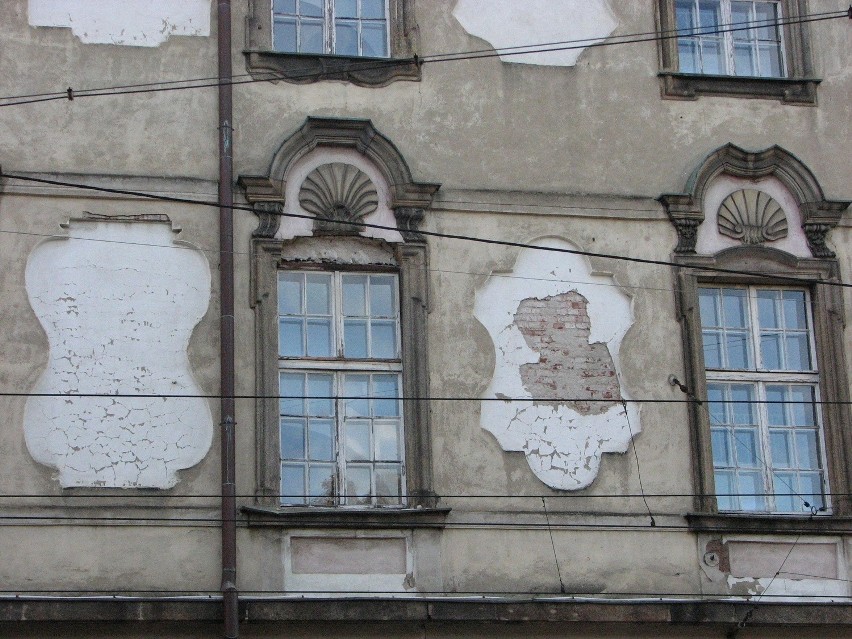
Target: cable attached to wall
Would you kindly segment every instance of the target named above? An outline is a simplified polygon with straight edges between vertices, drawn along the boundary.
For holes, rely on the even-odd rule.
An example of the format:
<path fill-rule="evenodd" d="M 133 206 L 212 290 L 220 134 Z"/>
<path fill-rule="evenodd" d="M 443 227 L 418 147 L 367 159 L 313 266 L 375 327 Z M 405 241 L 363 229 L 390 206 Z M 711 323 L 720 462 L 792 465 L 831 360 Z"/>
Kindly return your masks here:
<path fill-rule="evenodd" d="M 544 510 L 547 527 L 549 534 L 558 577 L 560 585 L 560 594 L 566 594 L 565 586 L 562 577 L 552 531 L 549 518 L 549 514 L 547 509 L 545 497 L 541 497 Z"/>
<path fill-rule="evenodd" d="M 648 513 L 651 527 L 656 527 L 656 522 L 647 500 L 644 490 L 641 474 L 640 462 L 637 453 L 626 401 L 623 397 L 621 401 L 629 431 L 631 445 L 636 463 L 638 477 L 641 496 Z"/>

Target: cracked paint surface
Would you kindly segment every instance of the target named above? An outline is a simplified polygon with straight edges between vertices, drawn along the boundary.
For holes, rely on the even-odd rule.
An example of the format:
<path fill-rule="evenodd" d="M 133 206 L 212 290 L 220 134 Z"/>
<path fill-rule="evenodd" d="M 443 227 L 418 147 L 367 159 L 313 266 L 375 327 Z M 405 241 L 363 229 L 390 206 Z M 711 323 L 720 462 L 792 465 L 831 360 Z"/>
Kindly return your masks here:
<path fill-rule="evenodd" d="M 83 43 L 157 47 L 173 35 L 196 36 L 210 36 L 210 0 L 29 0 L 28 13 L 30 26 L 43 27 L 68 27 Z"/>
<path fill-rule="evenodd" d="M 583 41 L 587 44 L 602 42 L 614 31 L 619 23 L 606 0 L 492 0 L 458 0 L 452 14 L 469 34 L 481 38 L 498 50 L 528 45 L 570 41 Z M 504 52 L 500 57 L 505 62 L 554 66 L 574 66 L 586 47 L 541 52 L 517 54 L 524 49 Z"/>
<path fill-rule="evenodd" d="M 193 378 L 187 353 L 190 335 L 210 304 L 211 278 L 208 263 L 201 252 L 173 242 L 169 223 L 81 221 L 71 225 L 71 239 L 49 240 L 34 249 L 26 266 L 26 287 L 30 303 L 47 335 L 50 347 L 47 367 L 31 391 L 36 394 L 90 394 L 147 395 L 155 397 L 69 397 L 29 396 L 24 413 L 25 440 L 30 453 L 37 462 L 57 469 L 62 487 L 171 488 L 177 481 L 176 472 L 201 462 L 212 442 L 212 416 L 206 399 L 196 397 L 164 398 L 160 395 L 199 395 L 203 392 Z"/>
<path fill-rule="evenodd" d="M 491 336 L 495 350 L 495 369 L 481 403 L 481 427 L 495 435 L 503 450 L 523 452 L 534 474 L 547 485 L 557 489 L 576 490 L 589 486 L 597 476 L 603 453 L 627 451 L 632 435 L 641 431 L 639 405 L 628 402 L 626 412 L 620 401 L 632 399 L 619 382 L 621 342 L 633 322 L 631 299 L 617 287 L 611 275 L 594 273 L 585 257 L 524 248 L 508 278 L 494 273 L 477 293 L 473 312 Z M 559 239 L 549 238 L 533 242 L 534 246 L 576 249 L 574 245 Z M 604 400 L 608 391 L 613 402 L 571 402 L 555 400 L 598 396 Z M 538 315 L 542 335 L 534 335 L 530 328 Z M 542 399 L 546 401 L 499 402 L 500 398 Z M 568 315 L 565 304 L 580 312 Z M 559 322 L 556 311 L 564 315 L 564 322 Z M 537 381 L 529 384 L 533 370 Z"/>

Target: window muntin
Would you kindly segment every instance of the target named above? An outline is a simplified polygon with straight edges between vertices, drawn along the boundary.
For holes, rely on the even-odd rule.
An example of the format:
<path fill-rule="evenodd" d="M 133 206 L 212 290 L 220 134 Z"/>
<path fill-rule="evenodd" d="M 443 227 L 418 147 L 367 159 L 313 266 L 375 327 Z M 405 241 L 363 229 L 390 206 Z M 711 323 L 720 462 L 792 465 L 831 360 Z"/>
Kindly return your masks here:
<path fill-rule="evenodd" d="M 279 401 L 281 505 L 310 505 L 403 506 L 405 501 L 404 435 L 400 391 L 402 384 L 399 337 L 399 303 L 397 275 L 388 273 L 367 273 L 278 271 L 279 356 Z"/>
<path fill-rule="evenodd" d="M 683 73 L 756 77 L 786 77 L 782 28 L 777 22 L 782 18 L 780 2 L 763 0 L 676 0 L 675 5 L 676 26 L 680 35 L 677 40 L 679 70 Z M 736 30 L 711 33 L 721 25 L 729 25 Z M 755 27 L 741 30 L 736 28 L 750 22 Z"/>
<path fill-rule="evenodd" d="M 273 0 L 272 6 L 273 40 L 273 50 L 282 52 L 316 54 L 332 54 L 344 56 L 388 57 L 390 48 L 388 4 L 386 0 Z"/>
<path fill-rule="evenodd" d="M 718 508 L 723 511 L 800 512 L 824 508 L 826 479 L 819 410 L 819 390 L 808 295 L 804 290 L 754 287 L 700 287 L 699 301 L 705 361 L 714 474 Z"/>

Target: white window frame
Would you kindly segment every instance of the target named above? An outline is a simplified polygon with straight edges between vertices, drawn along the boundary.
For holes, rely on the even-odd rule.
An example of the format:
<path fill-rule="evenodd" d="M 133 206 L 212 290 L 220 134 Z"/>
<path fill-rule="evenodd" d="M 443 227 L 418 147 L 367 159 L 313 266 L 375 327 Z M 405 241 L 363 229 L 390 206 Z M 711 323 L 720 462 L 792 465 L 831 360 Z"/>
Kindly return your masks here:
<path fill-rule="evenodd" d="M 372 57 L 389 58 L 391 54 L 391 20 L 390 9 L 388 0 L 383 0 L 384 10 L 384 19 L 346 18 L 358 23 L 358 52 L 354 55 L 337 53 L 337 42 L 335 4 L 335 0 L 317 0 L 323 6 L 323 14 L 321 18 L 312 18 L 311 21 L 323 21 L 323 49 L 322 54 L 333 55 L 341 55 L 351 57 L 366 57 L 363 52 L 361 34 L 364 23 L 383 22 L 385 29 L 385 53 L 381 56 L 369 56 Z M 270 45 L 273 50 L 285 53 L 303 53 L 301 43 L 301 26 L 302 16 L 299 11 L 299 0 L 295 0 L 296 4 L 296 13 L 291 15 L 296 19 L 296 37 L 297 45 L 295 51 L 287 51 L 275 49 L 275 43 L 276 15 L 286 15 L 284 14 L 276 14 L 274 7 L 274 0 L 270 4 L 271 14 Z M 358 4 L 358 16 L 361 14 L 361 0 L 356 0 Z M 315 51 L 307 54 L 317 54 Z"/>
<path fill-rule="evenodd" d="M 403 382 L 399 274 L 393 271 L 376 269 L 340 270 L 325 270 L 290 268 L 279 268 L 276 275 L 279 281 L 282 274 L 331 274 L 332 292 L 331 299 L 332 337 L 333 351 L 330 356 L 319 357 L 301 356 L 282 356 L 279 343 L 278 367 L 280 380 L 282 373 L 327 373 L 333 376 L 333 399 L 334 440 L 333 461 L 319 463 L 334 465 L 334 484 L 331 495 L 326 498 L 310 496 L 309 478 L 305 478 L 305 498 L 300 503 L 285 484 L 284 466 L 288 461 L 295 466 L 296 460 L 282 458 L 279 444 L 280 492 L 280 505 L 284 507 L 295 506 L 367 507 L 400 508 L 407 506 L 407 494 L 404 405 L 398 398 L 398 464 L 400 469 L 399 494 L 395 503 L 389 503 L 388 495 L 378 495 L 375 472 L 371 472 L 371 484 L 368 502 L 347 495 L 347 456 L 345 447 L 347 415 L 342 403 L 346 401 L 343 380 L 345 374 L 396 374 L 398 394 L 402 396 Z M 344 352 L 343 278 L 348 275 L 358 275 L 392 277 L 394 282 L 395 326 L 395 358 L 346 358 Z M 383 463 L 372 457 L 363 463 L 373 465 Z M 283 415 L 279 415 L 279 439 L 281 434 Z M 306 456 L 304 463 L 306 468 L 311 462 Z M 370 340 L 370 331 L 368 327 L 366 339 Z M 284 317 L 278 310 L 278 318 Z"/>
<path fill-rule="evenodd" d="M 717 495 L 718 511 L 723 512 L 805 513 L 822 506 L 820 512 L 830 512 L 827 458 L 822 413 L 820 406 L 821 399 L 814 322 L 810 292 L 806 289 L 784 286 L 762 285 L 738 285 L 714 283 L 698 283 L 698 289 L 724 290 L 745 290 L 748 307 L 748 323 L 747 331 L 750 338 L 750 348 L 751 366 L 745 369 L 717 368 L 705 368 L 706 386 L 726 384 L 751 385 L 755 390 L 758 443 L 757 466 L 747 467 L 736 466 L 736 454 L 731 453 L 732 465 L 723 468 L 733 470 L 735 478 L 739 470 L 750 471 L 757 469 L 761 473 L 764 492 L 763 506 L 756 506 L 757 498 L 753 507 L 745 507 L 737 487 L 728 498 L 734 506 L 727 508 L 723 507 L 723 500 Z M 821 476 L 822 503 L 805 505 L 806 497 L 800 495 L 801 508 L 796 510 L 777 508 L 774 481 L 775 475 L 786 470 L 774 469 L 770 444 L 770 429 L 766 388 L 773 385 L 784 386 L 806 386 L 813 389 L 816 437 L 819 457 L 817 469 Z M 811 366 L 810 370 L 772 370 L 763 366 L 760 344 L 761 328 L 758 315 L 757 294 L 760 290 L 779 291 L 796 291 L 804 294 L 806 310 L 808 345 Z M 711 407 L 707 407 L 711 431 L 720 424 L 713 423 Z M 742 444 L 734 437 L 733 448 Z M 788 470 L 797 473 L 803 469 L 797 467 Z M 717 466 L 714 458 L 713 473 L 722 466 Z M 705 325 L 702 319 L 701 326 L 703 331 Z M 702 333 L 702 348 L 704 343 L 704 338 Z"/>
<path fill-rule="evenodd" d="M 778 51 L 780 58 L 780 75 L 762 74 L 760 56 L 756 54 L 757 74 L 749 76 L 736 73 L 734 46 L 735 37 L 738 32 L 732 31 L 725 31 L 719 34 L 701 35 L 702 30 L 707 28 L 699 25 L 691 25 L 699 33 L 695 35 L 680 35 L 677 39 L 678 45 L 683 40 L 691 40 L 695 42 L 698 48 L 698 56 L 700 67 L 695 73 L 705 75 L 713 75 L 704 70 L 702 42 L 706 40 L 717 40 L 721 42 L 724 52 L 725 71 L 720 74 L 738 77 L 783 78 L 789 77 L 784 29 L 781 25 L 774 27 L 779 36 L 778 45 Z M 733 25 L 731 2 L 736 1 L 748 2 L 751 6 L 749 13 L 749 22 L 755 18 L 755 4 L 772 4 L 776 6 L 776 18 L 779 22 L 784 20 L 783 3 L 779 0 L 689 0 L 693 3 L 695 15 L 699 15 L 699 2 L 712 2 L 719 4 L 722 25 Z M 679 57 L 679 69 L 683 72 L 683 61 Z M 748 40 L 756 49 L 758 40 Z M 675 4 L 675 15 L 678 8 Z M 751 28 L 745 33 L 751 33 Z"/>

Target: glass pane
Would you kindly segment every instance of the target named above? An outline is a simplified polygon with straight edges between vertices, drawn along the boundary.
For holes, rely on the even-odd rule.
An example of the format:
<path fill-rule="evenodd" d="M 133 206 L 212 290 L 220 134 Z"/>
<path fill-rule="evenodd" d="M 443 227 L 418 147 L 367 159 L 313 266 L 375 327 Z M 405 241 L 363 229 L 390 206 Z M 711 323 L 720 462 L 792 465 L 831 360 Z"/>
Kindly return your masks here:
<path fill-rule="evenodd" d="M 281 319 L 279 326 L 279 354 L 284 357 L 300 357 L 304 355 L 304 346 L 303 323 L 302 319 Z"/>
<path fill-rule="evenodd" d="M 710 28 L 714 27 L 722 22 L 721 17 L 721 11 L 720 0 L 703 0 L 699 2 L 699 23 L 702 28 Z"/>
<path fill-rule="evenodd" d="M 766 46 L 760 45 L 757 50 L 760 60 L 760 76 L 764 78 L 779 78 L 784 75 L 783 68 L 781 64 L 781 45 L 774 45 Z"/>
<path fill-rule="evenodd" d="M 281 419 L 281 459 L 287 459 L 298 460 L 305 459 L 305 429 L 304 420 L 298 419 Z"/>
<path fill-rule="evenodd" d="M 736 29 L 747 26 L 752 21 L 749 14 L 749 3 L 743 2 L 731 2 L 732 26 Z M 735 40 L 747 40 L 749 37 L 750 28 L 749 30 L 743 30 L 733 31 L 732 35 Z"/>
<path fill-rule="evenodd" d="M 807 316 L 804 292 L 798 291 L 784 291 L 783 296 L 783 310 L 785 326 L 788 330 L 795 329 L 805 330 L 808 328 L 807 323 Z"/>
<path fill-rule="evenodd" d="M 347 497 L 346 504 L 370 504 L 371 482 L 371 470 L 369 466 L 353 465 L 347 465 L 346 474 L 347 479 L 346 488 Z"/>
<path fill-rule="evenodd" d="M 383 19 L 386 17 L 385 10 L 385 0 L 361 0 L 362 10 L 361 17 L 371 19 Z"/>
<path fill-rule="evenodd" d="M 308 469 L 309 481 L 309 504 L 314 505 L 329 506 L 334 505 L 334 466 L 327 464 L 311 464 Z"/>
<path fill-rule="evenodd" d="M 331 420 L 324 420 L 312 419 L 309 423 L 309 459 L 319 461 L 334 461 L 334 422 Z"/>
<path fill-rule="evenodd" d="M 741 328 L 747 326 L 746 316 L 747 310 L 746 291 L 738 289 L 727 289 L 723 291 L 724 325 L 727 327 Z"/>
<path fill-rule="evenodd" d="M 730 390 L 732 403 L 731 407 L 733 423 L 740 425 L 749 425 L 756 424 L 754 412 L 754 395 L 752 386 L 740 385 L 732 385 Z"/>
<path fill-rule="evenodd" d="M 818 510 L 824 507 L 823 491 L 822 482 L 822 476 L 818 473 L 802 473 L 800 477 L 800 495 L 809 502 L 812 507 Z M 803 503 L 801 508 L 806 508 Z"/>
<path fill-rule="evenodd" d="M 796 494 L 795 486 L 796 482 L 795 474 L 789 473 L 773 473 L 773 488 L 775 495 L 775 510 L 782 512 L 797 512 L 801 510 L 802 506 L 802 500 Z"/>
<path fill-rule="evenodd" d="M 323 24 L 320 22 L 310 22 L 302 20 L 301 25 L 300 34 L 301 38 L 299 51 L 302 53 L 325 53 L 324 44 Z"/>
<path fill-rule="evenodd" d="M 375 453 L 374 459 L 384 461 L 401 461 L 400 440 L 400 424 L 397 422 L 375 422 L 374 427 Z"/>
<path fill-rule="evenodd" d="M 295 14 L 296 10 L 296 0 L 273 0 L 273 11 L 277 13 L 284 13 Z"/>
<path fill-rule="evenodd" d="M 702 326 L 707 327 L 715 327 L 720 326 L 720 320 L 718 296 L 716 289 L 699 289 L 699 303 L 701 322 Z"/>
<path fill-rule="evenodd" d="M 344 396 L 350 398 L 345 400 L 345 411 L 344 413 L 346 417 L 369 417 L 369 375 L 363 374 L 349 374 L 345 376 L 345 387 Z"/>
<path fill-rule="evenodd" d="M 686 40 L 681 38 L 678 43 L 679 71 L 683 73 L 700 73 L 700 62 L 698 56 L 698 48 L 695 40 L 691 39 Z"/>
<path fill-rule="evenodd" d="M 358 23 L 355 21 L 347 21 L 337 20 L 335 23 L 335 54 L 340 55 L 355 56 L 359 55 L 358 48 Z"/>
<path fill-rule="evenodd" d="M 736 429 L 734 432 L 734 441 L 736 452 L 738 467 L 754 467 L 759 465 L 759 459 L 757 431 L 752 429 Z"/>
<path fill-rule="evenodd" d="M 279 378 L 280 410 L 281 415 L 304 415 L 304 375 L 300 373 L 281 373 Z M 285 399 L 289 397 L 294 399 Z"/>
<path fill-rule="evenodd" d="M 395 279 L 391 276 L 373 276 L 370 280 L 370 315 L 373 317 L 396 317 L 395 291 Z"/>
<path fill-rule="evenodd" d="M 777 27 L 773 25 L 777 20 L 777 4 L 768 2 L 759 2 L 755 4 L 755 21 L 763 26 L 756 27 L 755 31 L 758 39 L 763 40 L 777 40 Z"/>
<path fill-rule="evenodd" d="M 395 322 L 373 321 L 371 324 L 371 358 L 391 359 L 397 357 L 396 340 L 396 327 Z"/>
<path fill-rule="evenodd" d="M 323 0 L 299 0 L 300 9 L 300 13 L 302 16 L 323 17 Z"/>
<path fill-rule="evenodd" d="M 767 387 L 766 393 L 767 405 L 767 411 L 770 425 L 787 425 L 787 421 L 785 411 L 785 400 L 783 387 Z"/>
<path fill-rule="evenodd" d="M 714 466 L 728 467 L 733 465 L 732 460 L 728 434 L 727 429 L 712 429 L 711 433 L 712 449 Z"/>
<path fill-rule="evenodd" d="M 307 322 L 307 356 L 312 357 L 329 357 L 333 355 L 332 351 L 331 324 L 331 320 L 323 320 L 309 319 Z"/>
<path fill-rule="evenodd" d="M 303 465 L 283 464 L 281 468 L 281 494 L 280 499 L 282 504 L 286 505 L 301 504 L 305 503 L 305 480 L 304 478 L 305 470 Z"/>
<path fill-rule="evenodd" d="M 313 398 L 308 401 L 309 415 L 321 417 L 334 415 L 333 384 L 333 375 L 329 374 L 310 374 L 308 377 L 308 395 Z"/>
<path fill-rule="evenodd" d="M 740 76 L 757 76 L 758 72 L 754 57 L 754 51 L 751 43 L 738 43 L 734 45 L 734 74 Z"/>
<path fill-rule="evenodd" d="M 371 451 L 370 438 L 370 422 L 366 420 L 348 420 L 345 422 L 346 444 L 346 461 L 371 460 L 370 451 Z"/>
<path fill-rule="evenodd" d="M 274 22 L 273 31 L 273 47 L 275 51 L 288 52 L 297 52 L 296 26 L 296 21 L 292 19 L 280 19 L 276 18 Z"/>
<path fill-rule="evenodd" d="M 744 369 L 751 368 L 750 347 L 750 339 L 748 333 L 738 332 L 730 332 L 726 334 L 727 368 L 734 369 Z"/>
<path fill-rule="evenodd" d="M 733 488 L 733 474 L 730 472 L 715 471 L 715 487 L 717 499 L 717 503 L 719 510 L 735 510 L 735 503 L 733 495 L 735 492 Z"/>
<path fill-rule="evenodd" d="M 374 395 L 373 409 L 376 416 L 387 417 L 395 417 L 399 415 L 399 406 L 398 375 L 375 375 L 373 379 Z"/>
<path fill-rule="evenodd" d="M 739 478 L 740 509 L 750 511 L 765 510 L 765 500 L 764 496 L 765 490 L 763 486 L 761 474 L 756 472 L 751 473 L 739 472 Z"/>
<path fill-rule="evenodd" d="M 721 41 L 715 40 L 702 40 L 701 48 L 702 62 L 702 72 L 706 74 L 712 74 L 716 75 L 725 74 L 726 72 L 723 54 L 723 47 Z"/>
<path fill-rule="evenodd" d="M 781 328 L 777 311 L 776 301 L 777 295 L 776 291 L 759 290 L 757 293 L 757 300 L 759 323 L 761 329 Z"/>
<path fill-rule="evenodd" d="M 725 412 L 725 405 L 723 402 L 723 391 L 721 386 L 715 385 L 708 385 L 708 408 L 711 424 L 716 425 L 721 425 L 727 423 Z"/>
<path fill-rule="evenodd" d="M 330 275 L 313 275 L 307 275 L 306 289 L 307 307 L 307 313 L 314 315 L 330 315 L 330 301 L 331 279 Z"/>
<path fill-rule="evenodd" d="M 814 391 L 813 387 L 805 386 L 794 386 L 789 389 L 790 410 L 792 414 L 792 425 L 799 426 L 814 426 L 816 423 L 814 399 Z"/>
<path fill-rule="evenodd" d="M 358 17 L 357 8 L 357 0 L 335 0 L 335 16 L 338 18 L 354 18 Z"/>
<path fill-rule="evenodd" d="M 366 316 L 366 294 L 367 276 L 359 275 L 343 275 L 343 311 L 345 316 Z"/>
<path fill-rule="evenodd" d="M 722 356 L 721 345 L 722 333 L 715 331 L 704 331 L 702 335 L 703 340 L 705 364 L 706 368 L 722 368 Z"/>
<path fill-rule="evenodd" d="M 811 370 L 808 334 L 794 334 L 786 336 L 786 370 Z"/>
<path fill-rule="evenodd" d="M 817 436 L 816 431 L 800 431 L 796 433 L 796 444 L 798 460 L 798 467 L 802 469 L 820 469 Z"/>
<path fill-rule="evenodd" d="M 793 465 L 791 439 L 789 431 L 779 430 L 770 430 L 770 442 L 771 448 L 772 466 L 776 468 L 789 468 Z"/>
<path fill-rule="evenodd" d="M 278 304 L 279 314 L 286 315 L 298 315 L 302 313 L 302 288 L 303 276 L 300 274 L 288 273 L 279 273 L 278 286 Z"/>
<path fill-rule="evenodd" d="M 366 23 L 362 23 L 362 55 L 370 57 L 388 57 L 387 46 L 386 26 L 384 22 Z"/>
<path fill-rule="evenodd" d="M 399 465 L 376 465 L 376 493 L 378 497 L 377 503 L 380 505 L 393 505 L 401 503 L 402 488 L 401 483 L 401 469 Z"/>
<path fill-rule="evenodd" d="M 345 320 L 344 325 L 344 356 L 348 358 L 364 358 L 368 357 L 367 342 L 367 325 L 366 321 L 360 320 Z"/>
<path fill-rule="evenodd" d="M 766 369 L 775 370 L 782 369 L 781 356 L 781 335 L 776 333 L 774 334 L 762 334 L 760 338 L 761 344 L 761 349 L 762 367 Z"/>

